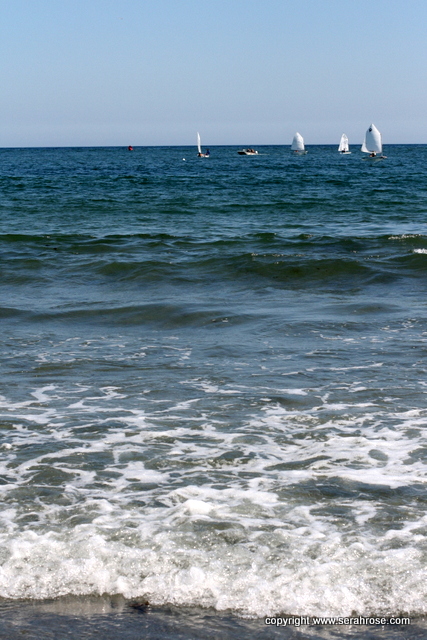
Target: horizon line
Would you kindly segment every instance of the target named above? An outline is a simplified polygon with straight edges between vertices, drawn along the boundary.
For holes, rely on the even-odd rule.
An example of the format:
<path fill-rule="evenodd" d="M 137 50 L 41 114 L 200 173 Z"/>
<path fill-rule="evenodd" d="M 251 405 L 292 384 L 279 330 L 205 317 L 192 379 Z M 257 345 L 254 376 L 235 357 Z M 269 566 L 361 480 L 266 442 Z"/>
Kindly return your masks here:
<path fill-rule="evenodd" d="M 119 145 L 115 144 L 109 145 L 82 145 L 49 145 L 43 146 L 39 145 L 21 146 L 0 146 L 0 150 L 37 149 L 75 149 L 79 148 L 88 149 L 114 148 L 127 150 L 130 145 L 134 148 L 187 148 L 196 147 L 196 144 L 127 144 Z M 426 146 L 427 142 L 407 143 L 402 143 L 386 142 L 382 146 Z M 291 143 L 284 143 L 280 144 L 274 143 L 259 143 L 251 146 L 262 147 L 291 147 Z M 248 145 L 230 144 L 203 144 L 203 147 L 233 147 L 244 148 Z M 338 144 L 335 142 L 331 143 L 305 143 L 305 147 L 328 146 L 334 147 Z M 350 144 L 349 147 L 358 147 L 362 145 L 363 142 Z"/>

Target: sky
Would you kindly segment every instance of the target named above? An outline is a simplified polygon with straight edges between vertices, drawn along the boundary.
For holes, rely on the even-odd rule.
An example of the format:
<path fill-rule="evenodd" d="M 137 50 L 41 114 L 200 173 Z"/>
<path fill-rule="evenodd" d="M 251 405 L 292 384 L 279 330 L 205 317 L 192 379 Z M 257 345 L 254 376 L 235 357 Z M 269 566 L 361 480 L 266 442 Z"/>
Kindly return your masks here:
<path fill-rule="evenodd" d="M 373 122 L 381 132 L 384 143 L 427 143 L 427 0 L 0 0 L 0 147 L 154 145 L 193 145 L 200 130 L 203 146 L 232 145 L 290 144 L 297 129 L 308 144 L 338 144 L 342 132 L 348 134 L 350 145 L 362 143 L 366 128 Z"/>

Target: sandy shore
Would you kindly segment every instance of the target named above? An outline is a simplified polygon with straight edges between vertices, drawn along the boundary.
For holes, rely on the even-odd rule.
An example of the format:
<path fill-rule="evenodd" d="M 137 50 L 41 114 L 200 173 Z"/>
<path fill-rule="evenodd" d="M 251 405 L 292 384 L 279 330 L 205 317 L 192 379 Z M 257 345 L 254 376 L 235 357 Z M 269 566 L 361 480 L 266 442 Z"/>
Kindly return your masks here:
<path fill-rule="evenodd" d="M 322 626 L 278 627 L 266 626 L 263 620 L 245 620 L 229 614 L 221 614 L 212 610 L 197 608 L 153 607 L 141 601 L 127 601 L 120 597 L 68 597 L 44 601 L 0 601 L 0 638 L 6 640 L 64 640 L 68 639 L 79 640 L 260 640 L 281 638 L 298 640 L 362 638 L 368 640 L 390 639 L 395 640 L 409 639 L 413 640 L 427 637 L 427 619 L 413 619 L 410 626 Z"/>

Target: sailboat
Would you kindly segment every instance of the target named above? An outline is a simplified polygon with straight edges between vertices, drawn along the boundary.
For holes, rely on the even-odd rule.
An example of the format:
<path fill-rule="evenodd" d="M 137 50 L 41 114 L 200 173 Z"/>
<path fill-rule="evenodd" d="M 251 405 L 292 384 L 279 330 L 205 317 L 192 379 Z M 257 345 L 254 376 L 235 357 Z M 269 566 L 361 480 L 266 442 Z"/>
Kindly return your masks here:
<path fill-rule="evenodd" d="M 304 142 L 304 140 L 300 133 L 296 132 L 294 136 L 291 147 L 292 151 L 297 155 L 303 155 L 307 153 L 305 149 Z"/>
<path fill-rule="evenodd" d="M 207 148 L 205 153 L 202 153 L 201 148 L 201 140 L 199 132 L 197 132 L 197 141 L 198 153 L 198 157 L 209 157 L 210 153 L 209 148 L 208 150 Z"/>
<path fill-rule="evenodd" d="M 369 156 L 366 156 L 362 159 L 374 160 L 378 160 L 386 158 L 382 153 L 382 143 L 381 134 L 375 126 L 372 123 L 366 132 L 364 141 L 360 150 L 365 153 L 369 153 Z"/>
<path fill-rule="evenodd" d="M 339 144 L 338 151 L 341 154 L 351 154 L 351 151 L 349 151 L 349 146 L 348 139 L 347 135 L 343 133 Z"/>

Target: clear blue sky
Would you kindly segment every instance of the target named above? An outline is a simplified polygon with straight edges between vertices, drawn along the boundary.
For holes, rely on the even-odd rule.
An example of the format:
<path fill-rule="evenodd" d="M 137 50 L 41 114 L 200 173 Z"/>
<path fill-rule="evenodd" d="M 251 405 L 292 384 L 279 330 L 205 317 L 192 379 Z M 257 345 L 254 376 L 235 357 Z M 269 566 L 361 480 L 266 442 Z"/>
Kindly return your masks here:
<path fill-rule="evenodd" d="M 383 143 L 427 143 L 427 0 L 0 0 L 0 146 L 184 145 L 195 144 L 196 130 L 201 132 L 203 146 L 219 144 L 289 144 L 296 129 L 302 133 L 307 144 L 338 143 L 342 132 L 346 132 L 352 144 L 361 144 L 367 126 L 373 121 L 383 134 Z"/>

